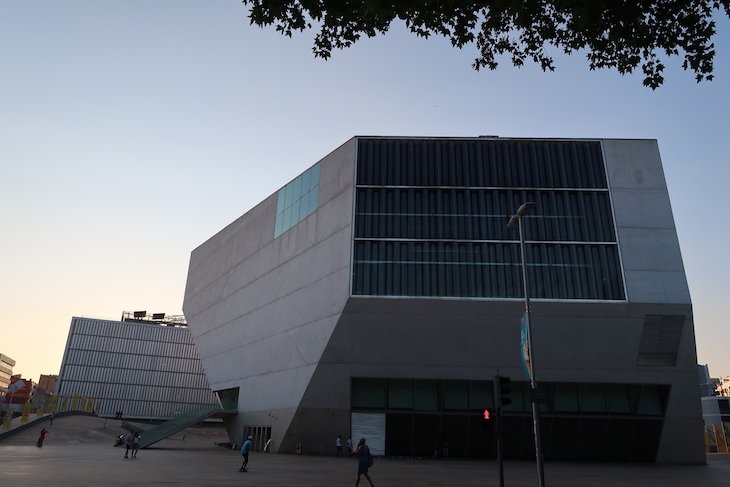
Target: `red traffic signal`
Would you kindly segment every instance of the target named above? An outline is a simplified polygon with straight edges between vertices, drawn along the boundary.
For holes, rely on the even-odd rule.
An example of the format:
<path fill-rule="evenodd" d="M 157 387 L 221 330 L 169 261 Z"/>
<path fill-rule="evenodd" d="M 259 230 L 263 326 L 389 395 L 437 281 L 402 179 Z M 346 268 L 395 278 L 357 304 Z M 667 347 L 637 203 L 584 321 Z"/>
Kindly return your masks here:
<path fill-rule="evenodd" d="M 484 409 L 483 412 L 483 420 L 487 421 L 490 420 L 491 416 L 489 409 Z"/>

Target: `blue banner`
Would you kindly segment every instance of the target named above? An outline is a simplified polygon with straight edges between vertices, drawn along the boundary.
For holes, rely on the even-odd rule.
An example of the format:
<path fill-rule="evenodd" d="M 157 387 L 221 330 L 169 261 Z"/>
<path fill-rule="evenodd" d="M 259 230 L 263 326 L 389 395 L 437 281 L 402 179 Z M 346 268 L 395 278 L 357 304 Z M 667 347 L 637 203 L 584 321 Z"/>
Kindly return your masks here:
<path fill-rule="evenodd" d="M 528 380 L 532 383 L 533 373 L 529 335 L 529 318 L 526 310 L 521 320 L 520 337 L 520 348 L 521 352 L 523 369 Z"/>

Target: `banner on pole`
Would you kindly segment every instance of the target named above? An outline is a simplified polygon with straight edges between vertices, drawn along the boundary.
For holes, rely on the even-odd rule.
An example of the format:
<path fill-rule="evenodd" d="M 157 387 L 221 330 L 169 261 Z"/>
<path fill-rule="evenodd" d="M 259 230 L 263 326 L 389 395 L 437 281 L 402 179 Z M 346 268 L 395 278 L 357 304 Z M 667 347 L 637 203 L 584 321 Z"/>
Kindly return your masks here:
<path fill-rule="evenodd" d="M 530 346 L 529 331 L 530 330 L 529 323 L 529 316 L 526 310 L 521 320 L 520 337 L 520 348 L 521 352 L 523 369 L 528 380 L 532 383 L 533 377 L 533 371 Z"/>

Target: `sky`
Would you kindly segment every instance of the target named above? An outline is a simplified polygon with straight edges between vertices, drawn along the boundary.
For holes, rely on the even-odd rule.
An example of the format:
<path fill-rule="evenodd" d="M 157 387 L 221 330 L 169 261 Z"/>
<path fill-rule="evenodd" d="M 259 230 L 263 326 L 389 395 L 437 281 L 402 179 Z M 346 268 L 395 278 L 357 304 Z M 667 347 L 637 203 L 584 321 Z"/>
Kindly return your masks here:
<path fill-rule="evenodd" d="M 387 35 L 363 41 L 325 61 L 312 56 L 312 31 L 286 38 L 272 30 L 249 25 L 247 7 L 234 0 L 210 2 L 167 0 L 37 2 L 0 2 L 0 352 L 16 360 L 15 372 L 37 381 L 40 374 L 58 374 L 72 316 L 119 319 L 123 311 L 143 310 L 181 315 L 189 252 L 354 135 L 552 137 L 575 138 L 649 138 L 658 140 L 693 304 L 698 359 L 715 377 L 730 375 L 730 331 L 723 302 L 729 289 L 730 206 L 726 194 L 730 173 L 730 21 L 720 17 L 716 39 L 715 81 L 697 84 L 676 57 L 668 61 L 665 84 L 655 92 L 642 86 L 641 74 L 622 76 L 612 71 L 588 71 L 585 57 L 556 55 L 556 72 L 546 74 L 531 64 L 517 70 L 505 58 L 497 71 L 473 71 L 474 46 L 456 50 L 444 38 L 418 39 L 396 23 Z"/>

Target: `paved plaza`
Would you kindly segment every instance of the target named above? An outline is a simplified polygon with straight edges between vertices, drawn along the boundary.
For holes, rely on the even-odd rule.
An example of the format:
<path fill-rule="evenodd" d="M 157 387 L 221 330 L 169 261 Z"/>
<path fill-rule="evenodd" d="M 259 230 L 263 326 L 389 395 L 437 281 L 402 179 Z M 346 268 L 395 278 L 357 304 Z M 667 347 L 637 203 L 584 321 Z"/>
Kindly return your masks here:
<path fill-rule="evenodd" d="M 241 459 L 237 452 L 214 445 L 226 439 L 220 428 L 203 428 L 191 429 L 139 452 L 137 460 L 123 459 L 124 449 L 112 447 L 114 437 L 122 432 L 118 421 L 70 417 L 56 419 L 53 426 L 44 425 L 50 430 L 43 448 L 34 446 L 41 424 L 0 441 L 0 486 L 126 486 L 130 487 L 165 486 L 354 486 L 356 465 L 353 459 L 329 457 L 254 453 L 250 456 L 249 473 L 238 473 Z M 546 487 L 590 487 L 634 485 L 643 487 L 704 486 L 730 485 L 730 455 L 714 455 L 709 457 L 707 466 L 673 466 L 646 464 L 546 463 Z M 378 459 L 370 473 L 376 486 L 498 486 L 498 469 L 495 461 Z M 537 486 L 534 462 L 509 460 L 505 465 L 505 486 Z"/>

